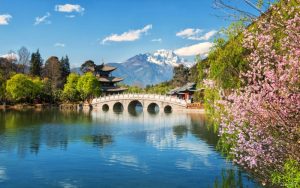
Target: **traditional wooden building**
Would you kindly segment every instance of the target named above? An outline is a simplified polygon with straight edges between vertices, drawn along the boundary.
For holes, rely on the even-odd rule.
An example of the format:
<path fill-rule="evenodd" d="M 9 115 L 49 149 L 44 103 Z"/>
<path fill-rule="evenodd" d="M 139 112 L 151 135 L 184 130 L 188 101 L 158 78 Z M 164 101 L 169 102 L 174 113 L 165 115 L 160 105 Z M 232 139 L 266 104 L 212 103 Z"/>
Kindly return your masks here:
<path fill-rule="evenodd" d="M 112 76 L 112 72 L 117 69 L 115 68 L 117 67 L 109 66 L 104 64 L 100 65 L 97 65 L 95 68 L 95 70 L 96 76 L 101 85 L 102 95 L 107 95 L 118 94 L 123 92 L 128 89 L 126 88 L 115 85 L 123 80 L 123 78 L 121 78 Z"/>
<path fill-rule="evenodd" d="M 169 95 L 174 96 L 178 98 L 183 99 L 189 102 L 193 102 L 193 96 L 195 91 L 197 91 L 196 86 L 196 84 L 194 83 L 187 83 L 187 84 L 181 87 L 178 87 L 174 89 L 167 93 L 167 95 Z"/>

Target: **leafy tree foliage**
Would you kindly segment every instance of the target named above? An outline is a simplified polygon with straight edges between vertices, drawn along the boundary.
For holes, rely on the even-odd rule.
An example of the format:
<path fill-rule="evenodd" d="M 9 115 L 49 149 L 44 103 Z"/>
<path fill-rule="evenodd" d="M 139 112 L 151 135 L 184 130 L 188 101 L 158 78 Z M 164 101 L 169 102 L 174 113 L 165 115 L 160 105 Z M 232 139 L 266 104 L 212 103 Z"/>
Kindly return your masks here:
<path fill-rule="evenodd" d="M 101 92 L 100 88 L 100 84 L 96 77 L 90 72 L 87 72 L 79 78 L 78 83 L 76 87 L 80 94 L 82 100 L 88 100 L 92 98 L 92 97 L 96 97 L 100 96 Z"/>
<path fill-rule="evenodd" d="M 179 65 L 178 67 L 174 67 L 173 74 L 173 79 L 171 81 L 172 86 L 175 87 L 179 87 L 184 85 L 188 82 L 189 76 L 189 72 L 190 74 L 189 68 L 188 68 L 183 65 Z"/>
<path fill-rule="evenodd" d="M 63 94 L 65 100 L 75 102 L 73 101 L 78 101 L 80 97 L 80 94 L 77 88 L 78 81 L 80 77 L 78 74 L 72 73 L 67 77 L 67 82 L 64 87 Z"/>
<path fill-rule="evenodd" d="M 0 71 L 0 101 L 4 101 L 5 100 L 5 96 L 6 88 L 5 88 L 6 86 L 6 82 L 3 77 L 2 73 Z"/>
<path fill-rule="evenodd" d="M 147 93 L 160 94 L 164 95 L 165 94 L 171 90 L 172 88 L 171 84 L 168 82 L 164 82 L 153 86 L 146 86 L 145 90 Z"/>
<path fill-rule="evenodd" d="M 42 73 L 43 60 L 42 59 L 39 51 L 38 49 L 36 53 L 32 53 L 30 63 L 30 74 L 33 76 L 37 76 L 41 77 Z"/>
<path fill-rule="evenodd" d="M 89 61 L 85 61 L 81 66 L 81 68 L 80 68 L 83 73 L 92 72 L 93 74 L 96 68 L 96 64 L 91 60 L 87 60 Z"/>
<path fill-rule="evenodd" d="M 18 67 L 13 61 L 9 59 L 3 58 L 0 57 L 0 71 L 2 75 L 2 77 L 4 80 L 8 80 L 11 76 L 12 75 L 16 73 L 17 73 Z"/>
<path fill-rule="evenodd" d="M 119 86 L 124 86 L 124 87 L 128 89 L 124 92 L 129 93 L 143 93 L 144 91 L 144 89 L 138 86 L 123 85 L 119 84 Z"/>
<path fill-rule="evenodd" d="M 61 63 L 57 57 L 53 56 L 49 58 L 48 59 L 45 64 L 45 66 L 43 70 L 43 76 L 51 81 L 51 88 L 53 92 L 57 91 L 58 89 L 62 89 L 63 87 L 64 82 L 62 76 L 63 72 L 62 68 Z"/>
<path fill-rule="evenodd" d="M 244 48 L 242 44 L 243 34 L 241 34 L 244 28 L 243 24 L 241 22 L 237 22 L 232 24 L 228 29 L 222 32 L 226 35 L 225 39 L 221 38 L 216 39 L 214 47 L 209 54 L 208 59 L 208 63 L 210 68 L 209 71 L 209 78 L 214 80 L 218 86 L 224 89 L 228 89 L 239 88 L 241 84 L 241 80 L 239 76 L 240 72 L 247 69 L 247 61 L 245 58 L 247 52 L 245 48 Z M 204 67 L 199 67 L 201 72 L 200 76 L 205 78 L 204 72 L 205 68 L 205 64 Z"/>
<path fill-rule="evenodd" d="M 64 57 L 62 57 L 60 61 L 62 69 L 62 78 L 64 83 L 66 83 L 68 75 L 71 73 L 70 68 L 70 64 L 68 56 Z"/>
<path fill-rule="evenodd" d="M 7 81 L 6 88 L 7 94 L 9 98 L 17 102 L 20 102 L 31 101 L 38 97 L 38 96 L 42 91 L 43 87 L 43 83 L 41 82 L 39 78 L 32 79 L 27 76 L 23 74 L 17 74 L 13 76 Z"/>
<path fill-rule="evenodd" d="M 284 163 L 283 170 L 281 171 L 275 171 L 272 175 L 272 182 L 281 185 L 285 187 L 291 188 L 295 188 L 300 187 L 300 164 L 298 161 L 290 159 L 289 159 Z"/>

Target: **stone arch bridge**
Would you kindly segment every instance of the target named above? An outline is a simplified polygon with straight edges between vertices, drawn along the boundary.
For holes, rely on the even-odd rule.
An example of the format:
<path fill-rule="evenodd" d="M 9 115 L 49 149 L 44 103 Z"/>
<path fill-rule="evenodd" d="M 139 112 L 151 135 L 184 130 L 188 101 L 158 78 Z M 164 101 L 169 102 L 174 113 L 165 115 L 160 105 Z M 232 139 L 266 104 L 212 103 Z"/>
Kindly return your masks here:
<path fill-rule="evenodd" d="M 93 99 L 91 104 L 93 109 L 99 109 L 104 111 L 108 111 L 112 110 L 116 112 L 126 110 L 130 111 L 136 109 L 137 105 L 138 106 L 144 110 L 142 111 L 147 111 L 149 112 L 156 111 L 173 112 L 171 111 L 183 110 L 187 108 L 187 102 L 184 100 L 169 96 L 152 94 L 119 94 L 117 95 L 106 96 L 102 97 Z"/>

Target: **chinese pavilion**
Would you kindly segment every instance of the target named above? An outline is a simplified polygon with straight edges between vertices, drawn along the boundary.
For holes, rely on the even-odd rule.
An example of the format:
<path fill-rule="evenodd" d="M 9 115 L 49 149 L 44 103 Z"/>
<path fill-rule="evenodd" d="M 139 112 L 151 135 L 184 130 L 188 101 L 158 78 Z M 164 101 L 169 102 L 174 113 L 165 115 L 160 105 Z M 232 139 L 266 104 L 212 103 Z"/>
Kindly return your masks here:
<path fill-rule="evenodd" d="M 96 65 L 95 69 L 96 75 L 97 78 L 101 85 L 102 95 L 107 95 L 118 94 L 123 92 L 128 89 L 126 88 L 117 86 L 116 84 L 124 80 L 122 79 L 124 78 L 120 78 L 112 76 L 112 71 L 116 70 L 116 67 L 110 66 L 103 64 L 100 65 Z"/>
<path fill-rule="evenodd" d="M 167 93 L 167 95 L 173 96 L 187 101 L 190 102 L 194 101 L 193 100 L 194 91 L 195 92 L 197 91 L 196 86 L 196 84 L 194 83 L 187 83 L 187 84 L 181 87 L 178 87 L 174 89 Z"/>

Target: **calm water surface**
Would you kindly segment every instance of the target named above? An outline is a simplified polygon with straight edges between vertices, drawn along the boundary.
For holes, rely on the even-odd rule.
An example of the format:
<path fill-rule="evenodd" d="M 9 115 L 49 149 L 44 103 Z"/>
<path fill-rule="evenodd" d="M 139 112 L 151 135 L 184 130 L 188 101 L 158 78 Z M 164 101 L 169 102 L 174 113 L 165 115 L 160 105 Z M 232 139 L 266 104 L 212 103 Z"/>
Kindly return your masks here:
<path fill-rule="evenodd" d="M 208 130 L 204 115 L 198 114 L 173 113 L 167 115 L 163 113 L 157 114 L 144 113 L 131 115 L 125 113 L 121 114 L 98 112 L 61 112 L 54 110 L 46 111 L 30 111 L 20 112 L 12 111 L 0 112 L 0 187 L 63 187 L 67 188 L 80 187 L 259 187 L 247 175 L 222 157 L 215 149 L 217 141 L 217 135 Z"/>

